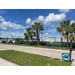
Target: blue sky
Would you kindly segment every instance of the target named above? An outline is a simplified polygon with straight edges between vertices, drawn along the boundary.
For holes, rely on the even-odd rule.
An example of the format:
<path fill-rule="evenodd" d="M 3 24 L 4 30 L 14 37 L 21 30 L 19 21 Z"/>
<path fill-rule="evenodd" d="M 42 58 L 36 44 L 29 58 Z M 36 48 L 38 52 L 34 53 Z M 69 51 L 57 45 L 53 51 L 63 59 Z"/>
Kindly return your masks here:
<path fill-rule="evenodd" d="M 74 13 L 75 15 L 75 10 L 73 9 L 0 9 L 0 37 L 8 38 L 6 37 L 10 38 L 13 37 L 11 38 L 16 38 L 21 37 L 19 38 L 24 38 L 24 32 L 26 32 L 26 28 L 31 27 L 32 24 L 34 24 L 34 22 L 41 22 L 42 26 L 43 24 L 44 29 L 43 34 L 39 36 L 43 38 L 56 37 L 62 37 L 61 35 L 57 33 L 56 28 L 60 25 L 60 21 L 61 23 L 64 19 L 65 20 L 71 19 L 71 23 L 75 22 L 75 18 Z"/>

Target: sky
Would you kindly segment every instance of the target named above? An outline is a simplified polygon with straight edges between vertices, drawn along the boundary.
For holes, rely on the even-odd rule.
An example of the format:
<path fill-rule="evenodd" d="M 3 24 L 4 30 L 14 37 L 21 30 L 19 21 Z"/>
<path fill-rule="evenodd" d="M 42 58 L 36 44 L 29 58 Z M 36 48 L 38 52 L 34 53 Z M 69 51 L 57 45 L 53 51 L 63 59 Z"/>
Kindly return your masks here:
<path fill-rule="evenodd" d="M 44 31 L 40 31 L 44 34 L 40 34 L 40 38 L 45 38 L 54 37 L 58 37 L 56 38 L 62 37 L 59 33 L 58 34 L 56 30 L 57 28 L 58 26 L 59 28 L 60 22 L 64 21 L 62 20 L 67 20 L 71 19 L 71 23 L 75 22 L 75 18 L 74 13 L 75 15 L 75 10 L 73 9 L 0 9 L 0 37 L 7 38 L 24 38 L 24 35 L 22 35 L 26 32 L 26 28 L 31 27 L 32 24 L 34 24 L 34 22 L 41 22 L 42 26 L 43 24 Z"/>

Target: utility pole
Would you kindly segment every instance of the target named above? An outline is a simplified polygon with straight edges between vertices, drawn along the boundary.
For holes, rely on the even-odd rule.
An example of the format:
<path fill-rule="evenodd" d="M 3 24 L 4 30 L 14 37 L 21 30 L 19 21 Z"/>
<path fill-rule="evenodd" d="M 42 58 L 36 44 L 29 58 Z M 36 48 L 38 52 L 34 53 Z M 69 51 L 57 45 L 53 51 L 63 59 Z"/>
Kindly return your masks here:
<path fill-rule="evenodd" d="M 70 63 L 71 61 L 71 53 L 73 49 L 70 45 Z"/>

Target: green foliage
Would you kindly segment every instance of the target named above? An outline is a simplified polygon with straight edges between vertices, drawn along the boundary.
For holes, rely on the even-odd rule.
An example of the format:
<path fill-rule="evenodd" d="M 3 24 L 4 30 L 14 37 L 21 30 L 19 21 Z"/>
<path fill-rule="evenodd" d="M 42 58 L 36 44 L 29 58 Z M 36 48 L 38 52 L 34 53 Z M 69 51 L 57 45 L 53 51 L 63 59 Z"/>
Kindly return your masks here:
<path fill-rule="evenodd" d="M 67 38 L 67 49 L 68 47 L 68 37 L 70 40 L 70 45 L 72 48 L 72 41 L 75 41 L 75 34 L 74 36 L 75 30 L 75 23 L 72 23 L 70 26 L 70 21 L 72 20 L 66 20 L 68 21 L 64 21 L 60 23 L 60 27 L 57 27 L 57 32 L 61 34 L 63 35 L 61 36 L 65 36 L 63 37 Z"/>
<path fill-rule="evenodd" d="M 62 34 L 62 37 L 63 35 L 66 39 L 67 38 L 69 33 L 70 33 L 70 21 L 72 20 L 66 20 L 68 21 L 64 21 L 60 23 L 60 27 L 57 27 L 57 32 L 61 34 Z"/>
<path fill-rule="evenodd" d="M 36 33 L 34 33 L 36 32 L 31 29 L 33 28 L 26 28 L 27 32 L 27 34 L 28 34 L 30 38 L 34 36 L 35 36 Z"/>
<path fill-rule="evenodd" d="M 26 33 L 24 33 L 25 40 L 29 40 L 29 35 Z"/>
<path fill-rule="evenodd" d="M 3 39 L 1 36 L 0 39 Z"/>
<path fill-rule="evenodd" d="M 16 41 L 18 41 L 22 40 L 22 38 L 15 38 Z"/>
<path fill-rule="evenodd" d="M 4 39 L 8 39 L 10 38 L 6 38 Z"/>
<path fill-rule="evenodd" d="M 39 39 L 40 31 L 41 31 L 45 30 L 43 28 L 43 24 L 42 26 L 40 22 L 35 22 L 33 26 L 32 24 L 32 29 L 36 31 L 37 44 L 39 45 Z"/>
<path fill-rule="evenodd" d="M 15 39 L 19 44 L 19 41 L 23 40 L 21 39 L 23 38 L 15 38 Z"/>
<path fill-rule="evenodd" d="M 75 39 L 75 35 L 70 35 L 69 39 L 71 40 L 69 41 L 74 41 Z"/>
<path fill-rule="evenodd" d="M 68 40 L 69 36 L 68 36 L 70 32 L 70 24 L 71 20 L 66 20 L 68 21 L 64 21 L 60 23 L 60 27 L 57 27 L 57 32 L 61 34 L 63 35 L 61 36 L 65 36 L 63 37 L 67 38 L 67 49 L 69 47 L 68 44 Z"/>

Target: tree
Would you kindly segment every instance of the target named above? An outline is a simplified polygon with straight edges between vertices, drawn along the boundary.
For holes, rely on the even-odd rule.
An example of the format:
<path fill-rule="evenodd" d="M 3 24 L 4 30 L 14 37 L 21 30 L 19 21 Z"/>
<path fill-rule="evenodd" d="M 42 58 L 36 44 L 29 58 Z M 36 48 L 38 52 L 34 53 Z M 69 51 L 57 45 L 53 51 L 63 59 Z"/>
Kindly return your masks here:
<path fill-rule="evenodd" d="M 26 28 L 27 32 L 27 33 L 31 39 L 32 41 L 32 45 L 33 43 L 33 36 L 36 36 L 34 30 L 33 32 L 32 28 Z"/>
<path fill-rule="evenodd" d="M 5 38 L 7 41 L 6 42 L 8 43 L 8 39 L 10 38 Z"/>
<path fill-rule="evenodd" d="M 14 40 L 16 38 L 11 38 Z"/>
<path fill-rule="evenodd" d="M 15 38 L 15 39 L 19 45 L 19 41 L 23 40 L 21 39 L 23 38 Z"/>
<path fill-rule="evenodd" d="M 42 25 L 40 25 L 40 22 L 35 22 L 33 26 L 32 24 L 32 29 L 36 31 L 36 33 L 37 43 L 39 46 L 39 39 L 40 31 L 43 31 L 44 30 Z"/>
<path fill-rule="evenodd" d="M 75 30 L 75 23 L 72 23 L 70 26 L 70 38 L 69 36 L 70 42 L 70 47 L 72 47 L 72 41 L 75 41 L 75 34 L 74 36 Z"/>
<path fill-rule="evenodd" d="M 3 39 L 1 36 L 0 39 Z"/>
<path fill-rule="evenodd" d="M 63 37 L 64 36 L 66 39 L 67 37 L 67 49 L 69 47 L 68 42 L 68 40 L 69 36 L 68 36 L 70 32 L 70 21 L 72 20 L 66 20 L 68 21 L 64 21 L 60 23 L 60 27 L 57 27 L 57 31 L 60 35 L 61 33 Z"/>
<path fill-rule="evenodd" d="M 29 40 L 29 35 L 26 33 L 24 33 L 25 40 Z"/>

